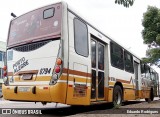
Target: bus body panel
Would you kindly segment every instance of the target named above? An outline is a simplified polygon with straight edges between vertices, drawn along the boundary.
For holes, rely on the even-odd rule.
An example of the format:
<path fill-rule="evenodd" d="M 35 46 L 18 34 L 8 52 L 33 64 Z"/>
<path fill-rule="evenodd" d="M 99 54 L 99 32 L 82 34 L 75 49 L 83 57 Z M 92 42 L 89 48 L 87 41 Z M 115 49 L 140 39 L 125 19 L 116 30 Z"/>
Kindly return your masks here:
<path fill-rule="evenodd" d="M 75 50 L 74 29 L 74 20 L 75 16 L 72 13 L 68 12 L 68 16 L 69 34 L 69 57 L 68 80 L 67 100 L 66 104 L 77 105 L 75 104 L 82 105 L 89 105 L 90 103 L 90 56 L 86 57 L 82 56 L 77 54 Z"/>
<path fill-rule="evenodd" d="M 51 100 L 50 94 L 50 90 L 49 86 L 48 85 L 45 85 L 41 86 L 36 86 L 36 94 L 34 94 L 33 95 L 32 90 L 34 86 L 18 86 L 18 93 L 14 93 L 14 91 L 17 86 L 4 86 L 2 87 L 3 91 L 4 99 L 9 100 L 25 101 L 33 101 L 37 102 L 42 101 L 51 102 L 52 98 Z M 22 92 L 19 90 L 23 88 L 27 88 L 27 91 L 23 92 Z M 47 89 L 44 89 L 44 87 L 48 87 Z"/>

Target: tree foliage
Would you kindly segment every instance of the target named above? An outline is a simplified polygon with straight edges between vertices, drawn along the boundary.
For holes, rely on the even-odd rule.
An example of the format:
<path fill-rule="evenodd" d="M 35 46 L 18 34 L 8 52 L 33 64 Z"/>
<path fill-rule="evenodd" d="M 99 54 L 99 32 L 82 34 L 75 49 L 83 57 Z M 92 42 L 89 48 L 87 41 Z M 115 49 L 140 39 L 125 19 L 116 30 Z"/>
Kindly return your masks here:
<path fill-rule="evenodd" d="M 145 44 L 148 44 L 148 50 L 146 52 L 146 56 L 147 57 L 143 58 L 143 62 L 157 65 L 159 68 L 160 66 L 160 9 L 159 9 L 155 7 L 149 6 L 147 10 L 143 15 L 142 26 L 143 24 L 144 29 L 142 31 L 142 36 Z"/>
<path fill-rule="evenodd" d="M 133 5 L 134 1 L 135 0 L 115 0 L 115 3 L 118 4 L 123 5 L 123 6 L 128 8 L 128 7 Z"/>

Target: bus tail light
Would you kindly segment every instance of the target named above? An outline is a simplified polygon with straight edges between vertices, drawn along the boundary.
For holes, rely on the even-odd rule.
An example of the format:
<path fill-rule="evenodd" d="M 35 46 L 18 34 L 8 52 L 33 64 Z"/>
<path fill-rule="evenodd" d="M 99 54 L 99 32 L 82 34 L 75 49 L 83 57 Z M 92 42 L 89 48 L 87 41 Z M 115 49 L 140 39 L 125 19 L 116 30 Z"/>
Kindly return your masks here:
<path fill-rule="evenodd" d="M 9 84 L 9 80 L 8 77 L 5 76 L 3 79 L 4 85 L 8 85 Z"/>
<path fill-rule="evenodd" d="M 62 69 L 62 59 L 61 58 L 57 58 L 56 62 L 53 73 L 52 72 L 52 77 L 50 83 L 51 84 L 56 84 L 58 79 L 60 76 Z"/>
<path fill-rule="evenodd" d="M 61 72 L 60 71 L 60 67 L 58 66 L 56 66 L 55 71 L 57 73 Z"/>
<path fill-rule="evenodd" d="M 57 74 L 53 74 L 55 75 L 52 75 L 52 80 L 51 78 L 50 84 L 56 84 L 58 79 L 58 75 Z"/>
<path fill-rule="evenodd" d="M 7 71 L 7 67 L 6 64 L 3 68 L 3 72 L 4 70 L 3 75 L 4 76 L 3 81 L 5 85 L 8 85 L 9 81 L 8 82 Z"/>
<path fill-rule="evenodd" d="M 58 65 L 61 65 L 62 63 L 62 61 L 59 57 L 56 61 L 57 66 Z"/>
<path fill-rule="evenodd" d="M 7 70 L 7 66 L 4 66 L 3 69 L 5 72 Z"/>
<path fill-rule="evenodd" d="M 58 79 L 58 75 L 56 74 L 55 73 L 52 77 L 53 80 L 57 80 Z"/>
<path fill-rule="evenodd" d="M 4 77 L 8 76 L 7 75 L 7 68 L 6 64 L 3 68 L 4 73 L 3 74 Z"/>
<path fill-rule="evenodd" d="M 6 77 L 7 75 L 7 71 L 4 71 L 3 76 Z"/>
<path fill-rule="evenodd" d="M 5 85 L 8 81 L 8 78 L 6 77 L 5 78 L 4 76 L 3 81 Z"/>

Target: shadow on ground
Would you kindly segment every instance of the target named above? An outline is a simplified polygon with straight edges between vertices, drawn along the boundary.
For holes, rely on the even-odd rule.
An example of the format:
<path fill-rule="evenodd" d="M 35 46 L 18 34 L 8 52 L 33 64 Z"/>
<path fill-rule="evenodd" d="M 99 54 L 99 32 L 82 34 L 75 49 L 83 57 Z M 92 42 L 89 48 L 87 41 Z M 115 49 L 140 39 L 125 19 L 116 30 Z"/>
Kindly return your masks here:
<path fill-rule="evenodd" d="M 108 114 L 113 114 L 113 113 L 118 111 L 121 109 L 114 109 L 112 103 L 108 103 L 106 104 L 102 104 L 87 106 L 72 106 L 60 108 L 46 108 L 42 110 L 42 113 L 46 115 L 64 116 L 68 116 L 78 114 L 99 114 L 104 113 L 104 110 L 107 111 Z M 125 102 L 124 101 L 123 106 L 128 105 L 137 104 L 142 102 L 140 101 L 127 101 L 129 102 Z M 125 112 L 124 112 L 125 114 L 127 113 Z"/>

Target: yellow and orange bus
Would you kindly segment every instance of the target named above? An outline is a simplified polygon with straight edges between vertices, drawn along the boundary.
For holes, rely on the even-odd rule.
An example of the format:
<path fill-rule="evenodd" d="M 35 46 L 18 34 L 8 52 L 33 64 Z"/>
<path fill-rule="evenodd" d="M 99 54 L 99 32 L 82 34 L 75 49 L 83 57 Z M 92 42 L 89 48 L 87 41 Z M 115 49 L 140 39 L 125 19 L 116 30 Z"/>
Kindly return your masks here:
<path fill-rule="evenodd" d="M 116 105 L 120 105 L 123 101 L 141 99 L 146 99 L 146 101 L 153 100 L 154 96 L 155 88 L 151 77 L 155 77 L 152 79 L 158 79 L 158 75 L 151 75 L 151 69 L 149 66 L 141 64 L 141 60 L 136 56 L 115 41 L 104 34 L 76 13 L 64 2 L 60 2 L 53 4 L 36 9 L 11 20 L 9 29 L 7 45 L 7 64 L 4 68 L 4 84 L 2 89 L 5 100 L 41 102 L 44 104 L 52 102 L 73 105 L 89 105 L 97 103 L 103 103 L 112 102 Z"/>

